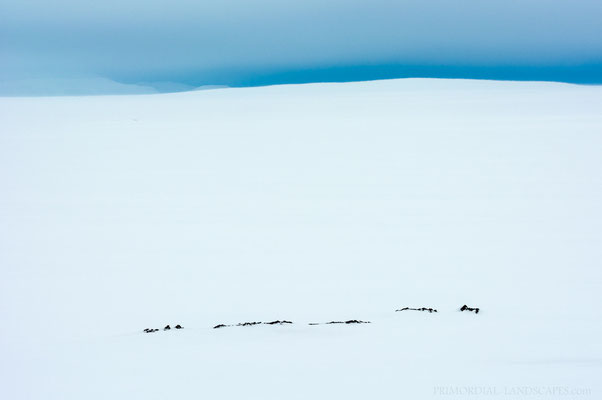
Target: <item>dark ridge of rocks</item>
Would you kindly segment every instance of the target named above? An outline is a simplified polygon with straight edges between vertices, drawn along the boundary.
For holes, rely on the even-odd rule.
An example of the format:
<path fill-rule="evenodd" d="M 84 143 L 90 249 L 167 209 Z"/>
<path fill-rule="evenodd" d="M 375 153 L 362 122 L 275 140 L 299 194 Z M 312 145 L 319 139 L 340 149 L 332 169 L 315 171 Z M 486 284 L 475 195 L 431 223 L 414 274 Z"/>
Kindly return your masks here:
<path fill-rule="evenodd" d="M 372 323 L 369 321 L 365 321 L 359 320 L 353 319 L 355 320 L 339 321 L 332 321 L 324 323 L 322 324 L 363 324 Z M 320 325 L 320 323 L 309 323 L 309 325 Z"/>
<path fill-rule="evenodd" d="M 460 309 L 460 311 L 464 311 L 475 312 L 475 314 L 478 314 L 480 310 L 479 308 L 474 308 L 466 306 L 468 305 L 463 305 Z"/>
<path fill-rule="evenodd" d="M 216 329 L 226 327 L 238 326 L 242 327 L 247 326 L 253 326 L 262 324 L 273 325 L 293 324 L 293 322 L 292 321 L 284 320 L 274 320 L 276 321 L 262 322 L 258 321 L 248 322 L 244 322 L 233 325 L 219 324 L 213 327 L 213 329 Z"/>
<path fill-rule="evenodd" d="M 396 310 L 395 310 L 396 312 L 408 310 L 419 311 L 428 311 L 429 313 L 438 312 L 436 309 L 432 308 L 425 308 L 427 307 L 418 308 L 404 307 L 404 308 Z"/>
<path fill-rule="evenodd" d="M 226 327 L 239 326 L 243 327 L 246 326 L 252 326 L 264 324 L 267 325 L 276 325 L 293 324 L 293 321 L 283 320 L 276 320 L 272 321 L 264 322 L 259 321 L 243 322 L 233 325 L 219 324 L 214 326 L 213 329 L 218 329 Z M 368 324 L 372 322 L 368 321 L 365 321 L 354 319 L 353 320 L 339 321 L 331 321 L 323 323 L 312 322 L 307 324 L 311 326 L 327 324 L 325 325 L 336 324 Z M 405 307 L 400 309 L 394 310 L 397 312 L 410 310 L 415 311 L 434 313 L 438 313 L 438 309 L 427 307 L 414 308 L 410 307 Z M 477 315 L 480 311 L 480 308 L 476 307 L 469 307 L 464 305 L 458 310 L 462 312 L 464 311 L 473 312 Z M 159 329 L 153 328 L 145 328 L 142 332 L 149 333 L 159 332 Z M 170 325 L 166 325 L 163 329 L 165 331 L 172 329 Z M 179 324 L 174 327 L 174 329 L 185 329 Z"/>
<path fill-rule="evenodd" d="M 242 323 L 239 323 L 235 326 L 252 326 L 262 324 L 262 322 L 246 322 Z"/>

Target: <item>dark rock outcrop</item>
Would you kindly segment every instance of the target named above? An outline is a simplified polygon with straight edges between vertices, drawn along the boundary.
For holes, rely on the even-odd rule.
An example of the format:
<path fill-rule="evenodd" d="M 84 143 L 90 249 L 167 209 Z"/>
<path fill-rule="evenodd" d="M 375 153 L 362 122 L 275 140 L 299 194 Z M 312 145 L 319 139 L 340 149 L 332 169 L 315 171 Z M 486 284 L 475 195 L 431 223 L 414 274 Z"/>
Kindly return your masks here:
<path fill-rule="evenodd" d="M 468 307 L 467 305 L 463 305 L 460 309 L 460 311 L 464 311 L 475 312 L 473 313 L 478 314 L 480 310 L 479 308 Z"/>
<path fill-rule="evenodd" d="M 246 322 L 242 323 L 239 323 L 235 326 L 252 326 L 262 324 L 262 322 Z"/>

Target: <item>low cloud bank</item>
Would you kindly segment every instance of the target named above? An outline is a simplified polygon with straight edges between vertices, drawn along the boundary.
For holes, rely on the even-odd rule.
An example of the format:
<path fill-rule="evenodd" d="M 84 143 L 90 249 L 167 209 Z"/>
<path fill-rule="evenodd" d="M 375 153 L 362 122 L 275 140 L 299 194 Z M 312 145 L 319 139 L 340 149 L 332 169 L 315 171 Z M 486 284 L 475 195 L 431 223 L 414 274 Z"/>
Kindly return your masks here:
<path fill-rule="evenodd" d="M 43 77 L 72 80 L 81 75 L 99 76 L 121 83 L 154 88 L 158 91 L 179 91 L 205 85 L 249 86 L 267 84 L 415 77 L 447 77 L 532 80 L 551 80 L 602 84 L 602 2 L 595 0 L 577 0 L 569 2 L 558 0 L 410 0 L 399 2 L 384 0 L 342 0 L 290 2 L 270 0 L 228 0 L 224 2 L 112 0 L 91 4 L 74 0 L 13 2 L 5 4 L 0 0 L 0 60 L 0 80 L 13 82 L 8 87 L 14 93 L 54 93 L 47 84 L 33 85 Z M 89 93 L 96 93 L 99 88 L 92 83 L 83 87 Z M 135 92 L 150 89 L 112 86 L 110 90 L 131 89 Z M 29 84 L 19 87 L 15 81 L 29 80 Z"/>

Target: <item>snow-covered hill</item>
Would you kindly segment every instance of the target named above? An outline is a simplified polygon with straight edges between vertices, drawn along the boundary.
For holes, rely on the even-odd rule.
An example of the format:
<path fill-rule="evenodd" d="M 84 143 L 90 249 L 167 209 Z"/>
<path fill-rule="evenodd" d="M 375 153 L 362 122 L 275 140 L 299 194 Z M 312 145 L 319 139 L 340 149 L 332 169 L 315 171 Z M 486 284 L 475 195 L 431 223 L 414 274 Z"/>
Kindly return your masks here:
<path fill-rule="evenodd" d="M 375 82 L 230 89 L 159 95 L 43 98 L 0 98 L 0 316 L 0 399 L 19 399 L 338 399 L 518 398 L 596 398 L 602 394 L 602 322 L 600 318 L 602 282 L 602 88 L 565 84 L 407 79 Z M 292 325 L 211 328 L 217 323 L 291 319 Z M 309 322 L 361 319 L 372 324 L 309 326 Z M 179 324 L 186 329 L 146 334 L 141 330 Z M 405 306 L 438 308 L 438 313 L 394 311 Z M 457 310 L 464 304 L 482 308 L 478 315 Z"/>

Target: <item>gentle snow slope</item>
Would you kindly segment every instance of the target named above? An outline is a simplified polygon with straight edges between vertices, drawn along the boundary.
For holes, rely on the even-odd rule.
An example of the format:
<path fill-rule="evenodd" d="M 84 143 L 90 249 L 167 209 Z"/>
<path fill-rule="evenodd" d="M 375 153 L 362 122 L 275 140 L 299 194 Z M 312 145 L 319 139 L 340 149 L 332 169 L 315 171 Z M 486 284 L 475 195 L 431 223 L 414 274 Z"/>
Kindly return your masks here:
<path fill-rule="evenodd" d="M 454 398 L 448 390 L 516 390 L 551 391 L 559 387 L 593 399 L 602 396 L 602 322 L 600 317 L 602 282 L 602 87 L 582 87 L 563 84 L 429 80 L 409 80 L 231 89 L 163 95 L 0 99 L 0 318 L 0 399 L 106 399 L 213 398 L 306 399 L 310 398 L 393 399 Z M 210 329 L 215 324 L 290 318 L 295 325 Z M 310 326 L 306 323 L 356 318 L 373 324 Z M 185 330 L 144 334 L 143 328 L 183 323 Z M 438 308 L 439 314 L 393 311 L 404 306 Z M 483 308 L 479 315 L 457 312 L 462 303 Z M 536 398 L 574 398 L 559 393 Z"/>

